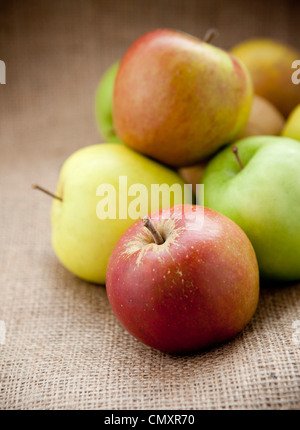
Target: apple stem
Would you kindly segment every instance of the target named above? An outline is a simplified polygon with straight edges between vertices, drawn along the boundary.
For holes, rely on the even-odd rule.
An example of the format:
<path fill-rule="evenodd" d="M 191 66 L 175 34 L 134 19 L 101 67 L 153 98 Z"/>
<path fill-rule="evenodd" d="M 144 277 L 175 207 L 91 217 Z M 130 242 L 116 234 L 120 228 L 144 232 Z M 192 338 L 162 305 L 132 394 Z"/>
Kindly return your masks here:
<path fill-rule="evenodd" d="M 149 216 L 144 216 L 142 220 L 144 225 L 150 232 L 156 244 L 160 245 L 164 243 L 165 242 L 161 235 L 156 228 L 151 220 Z"/>
<path fill-rule="evenodd" d="M 217 30 L 213 28 L 209 29 L 208 29 L 205 34 L 203 40 L 205 43 L 209 43 L 219 34 Z"/>
<path fill-rule="evenodd" d="M 61 201 L 63 201 L 62 198 L 52 193 L 44 188 L 39 186 L 40 185 L 33 184 L 30 186 L 34 189 L 37 189 L 52 197 L 53 198 L 57 199 Z"/>
<path fill-rule="evenodd" d="M 238 149 L 237 146 L 232 146 L 232 151 L 234 154 L 236 158 L 238 164 L 241 170 L 245 167 L 244 166 L 242 162 L 238 153 Z"/>

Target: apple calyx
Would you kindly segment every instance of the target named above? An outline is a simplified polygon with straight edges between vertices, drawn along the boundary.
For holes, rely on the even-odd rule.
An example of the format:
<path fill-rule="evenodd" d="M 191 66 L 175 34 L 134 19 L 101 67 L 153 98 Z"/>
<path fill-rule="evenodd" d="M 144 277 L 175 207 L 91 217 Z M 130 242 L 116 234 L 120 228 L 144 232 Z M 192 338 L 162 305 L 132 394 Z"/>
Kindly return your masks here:
<path fill-rule="evenodd" d="M 150 232 L 156 244 L 159 245 L 163 244 L 165 241 L 157 229 L 154 225 L 149 216 L 146 216 L 142 218 L 142 220 L 144 225 Z"/>
<path fill-rule="evenodd" d="M 237 146 L 233 145 L 231 149 L 234 154 L 238 164 L 241 170 L 245 167 L 244 166 L 242 162 L 238 153 L 238 149 Z"/>
<path fill-rule="evenodd" d="M 40 187 L 40 186 L 36 184 L 32 184 L 31 186 L 33 189 L 37 189 L 52 197 L 53 198 L 57 199 L 58 200 L 62 201 L 64 200 L 60 197 L 45 189 L 46 188 Z"/>
<path fill-rule="evenodd" d="M 206 43 L 210 43 L 215 37 L 219 35 L 218 31 L 216 30 L 217 29 L 211 28 L 207 30 L 204 36 L 203 41 Z"/>

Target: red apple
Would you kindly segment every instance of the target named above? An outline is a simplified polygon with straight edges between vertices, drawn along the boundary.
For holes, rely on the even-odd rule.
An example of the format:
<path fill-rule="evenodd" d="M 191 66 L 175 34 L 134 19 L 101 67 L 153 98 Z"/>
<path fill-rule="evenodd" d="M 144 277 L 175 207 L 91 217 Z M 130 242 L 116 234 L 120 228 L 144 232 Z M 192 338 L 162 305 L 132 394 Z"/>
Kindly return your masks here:
<path fill-rule="evenodd" d="M 195 164 L 213 154 L 221 147 L 234 140 L 246 124 L 251 109 L 253 90 L 249 73 L 242 63 L 228 52 L 180 31 L 165 29 L 156 29 L 141 36 L 127 50 L 120 63 L 116 77 L 113 98 L 113 119 L 116 132 L 123 143 L 140 152 L 165 164 L 175 167 L 183 167 Z"/>
<path fill-rule="evenodd" d="M 163 210 L 136 222 L 124 233 L 115 246 L 108 263 L 106 284 L 108 299 L 117 318 L 130 333 L 146 345 L 168 353 L 181 353 L 199 350 L 218 344 L 235 336 L 247 325 L 256 310 L 259 294 L 259 271 L 255 253 L 249 239 L 237 224 L 215 211 L 195 205 L 181 205 Z"/>

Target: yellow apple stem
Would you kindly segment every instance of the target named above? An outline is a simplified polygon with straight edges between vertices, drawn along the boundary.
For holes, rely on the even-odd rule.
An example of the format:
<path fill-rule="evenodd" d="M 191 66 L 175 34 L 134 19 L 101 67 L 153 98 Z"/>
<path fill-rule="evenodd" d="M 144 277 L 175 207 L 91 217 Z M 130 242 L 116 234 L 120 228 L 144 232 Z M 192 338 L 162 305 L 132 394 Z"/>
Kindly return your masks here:
<path fill-rule="evenodd" d="M 165 242 L 164 240 L 158 231 L 149 217 L 150 216 L 144 216 L 142 220 L 144 225 L 150 232 L 156 244 L 160 245 L 164 243 Z"/>
<path fill-rule="evenodd" d="M 62 198 L 52 193 L 44 188 L 39 186 L 40 185 L 33 184 L 30 186 L 34 189 L 37 189 L 52 197 L 53 198 L 57 199 L 61 201 L 63 201 Z"/>
<path fill-rule="evenodd" d="M 238 164 L 241 170 L 245 167 L 244 166 L 242 162 L 238 153 L 238 148 L 236 146 L 232 146 L 232 148 L 231 148 L 233 153 L 234 153 L 235 156 Z"/>
<path fill-rule="evenodd" d="M 219 34 L 217 30 L 213 28 L 209 29 L 208 29 L 205 34 L 203 40 L 205 43 L 209 43 Z"/>

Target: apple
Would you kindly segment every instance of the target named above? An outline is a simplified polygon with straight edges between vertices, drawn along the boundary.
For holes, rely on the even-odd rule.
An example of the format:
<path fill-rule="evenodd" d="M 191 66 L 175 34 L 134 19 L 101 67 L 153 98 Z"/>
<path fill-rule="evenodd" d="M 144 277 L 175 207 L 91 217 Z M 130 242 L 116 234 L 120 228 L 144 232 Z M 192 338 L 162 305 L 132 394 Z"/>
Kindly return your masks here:
<path fill-rule="evenodd" d="M 52 216 L 52 242 L 55 253 L 64 267 L 82 279 L 95 283 L 104 284 L 108 259 L 115 244 L 123 232 L 141 216 L 147 214 L 150 207 L 157 210 L 162 207 L 182 203 L 182 191 L 184 183 L 178 174 L 154 161 L 149 159 L 122 145 L 114 143 L 105 143 L 85 147 L 77 151 L 68 158 L 62 167 L 56 193 L 57 198 L 53 199 Z M 168 195 L 170 201 L 165 197 L 168 191 L 161 193 L 162 199 L 152 199 L 151 192 L 153 184 L 175 186 L 173 192 Z"/>
<path fill-rule="evenodd" d="M 112 97 L 114 85 L 115 77 L 119 66 L 119 62 L 115 62 L 104 74 L 101 79 L 98 85 L 95 98 L 95 109 L 96 121 L 99 130 L 105 141 L 111 143 L 122 143 L 116 134 L 113 123 L 112 110 Z"/>
<path fill-rule="evenodd" d="M 149 216 L 137 221 L 121 236 L 110 257 L 107 270 L 106 288 L 109 302 L 118 320 L 133 336 L 146 345 L 166 353 L 185 353 L 204 349 L 233 338 L 248 324 L 256 309 L 259 296 L 259 273 L 255 253 L 249 240 L 245 234 L 236 224 L 226 217 L 212 210 L 194 205 L 178 205 L 171 208 L 166 208 Z"/>
<path fill-rule="evenodd" d="M 300 104 L 296 106 L 296 107 L 291 113 L 287 119 L 287 120 L 283 129 L 281 135 L 285 137 L 289 137 L 300 141 Z"/>
<path fill-rule="evenodd" d="M 257 95 L 254 95 L 253 101 L 248 121 L 244 130 L 239 134 L 237 138 L 240 139 L 245 137 L 263 135 L 280 135 L 285 123 L 285 117 L 280 113 L 276 107 L 272 105 L 269 101 Z"/>
<path fill-rule="evenodd" d="M 294 61 L 300 59 L 300 52 L 292 47 L 278 41 L 266 38 L 256 38 L 243 41 L 230 50 L 231 52 L 243 62 L 249 70 L 253 83 L 254 93 L 263 97 L 268 100 L 286 117 L 289 115 L 296 105 L 300 103 L 300 92 L 299 87 L 292 82 L 292 65 Z"/>
<path fill-rule="evenodd" d="M 206 169 L 202 181 L 204 185 L 204 205 L 220 212 L 235 221 L 245 232 L 253 244 L 257 257 L 262 277 L 280 280 L 300 280 L 300 176 L 299 172 L 300 160 L 300 146 L 298 141 L 278 136 L 259 136 L 246 138 L 236 142 L 234 146 L 238 155 L 237 160 L 231 146 L 224 149 L 211 160 Z"/>
<path fill-rule="evenodd" d="M 197 185 L 202 183 L 202 179 L 205 169 L 208 164 L 211 157 L 209 159 L 203 160 L 203 161 L 192 166 L 182 167 L 177 170 L 179 174 L 186 183 L 191 184 L 193 193 L 196 194 L 197 190 L 196 187 Z"/>
<path fill-rule="evenodd" d="M 221 146 L 234 139 L 245 126 L 249 115 L 253 95 L 251 79 L 244 65 L 230 53 L 185 33 L 167 29 L 158 29 L 147 33 L 134 42 L 129 48 L 121 60 L 115 82 L 113 98 L 113 115 L 116 132 L 124 144 L 165 164 L 175 167 L 182 167 L 195 164 L 212 154 Z"/>

